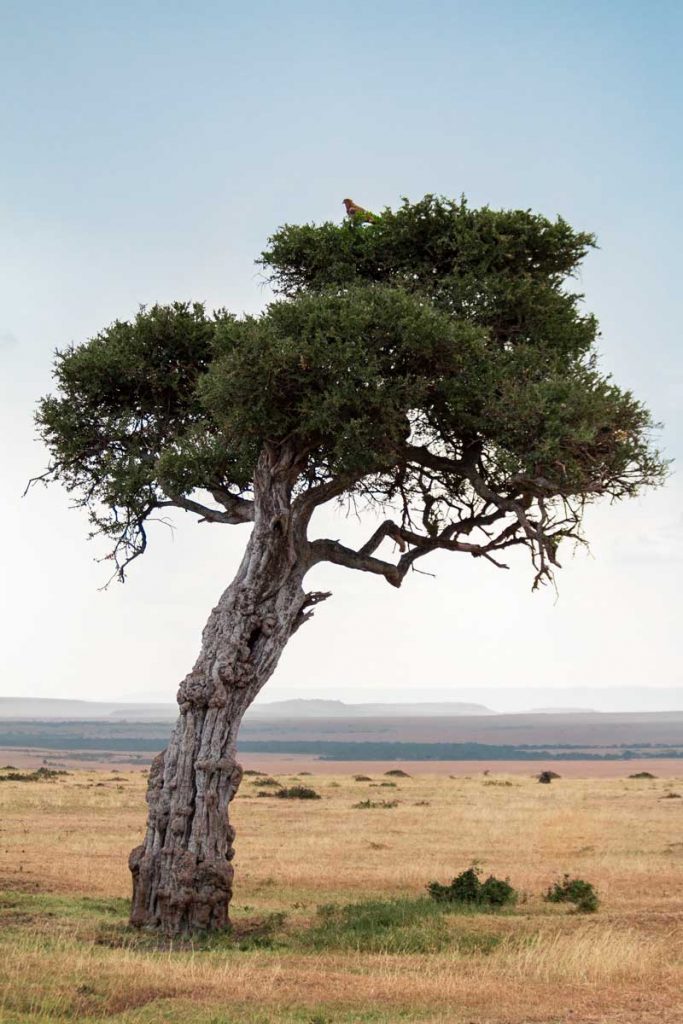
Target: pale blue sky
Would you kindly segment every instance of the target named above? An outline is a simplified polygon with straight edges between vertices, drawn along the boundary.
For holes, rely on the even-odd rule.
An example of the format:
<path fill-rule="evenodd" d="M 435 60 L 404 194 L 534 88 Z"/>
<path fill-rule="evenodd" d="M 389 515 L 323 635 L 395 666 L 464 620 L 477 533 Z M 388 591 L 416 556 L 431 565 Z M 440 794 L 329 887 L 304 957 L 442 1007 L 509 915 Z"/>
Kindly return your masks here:
<path fill-rule="evenodd" d="M 194 297 L 238 310 L 257 310 L 269 297 L 253 262 L 270 232 L 285 221 L 340 219 L 345 195 L 375 209 L 430 192 L 467 195 L 473 204 L 534 208 L 597 233 L 601 248 L 588 259 L 579 285 L 602 323 L 604 365 L 648 402 L 666 426 L 662 439 L 669 456 L 683 449 L 680 295 L 681 155 L 683 7 L 679 2 L 576 2 L 174 3 L 5 3 L 0 3 L 0 396 L 5 584 L 0 692 L 62 696 L 172 694 L 194 657 L 203 620 L 229 575 L 244 539 L 241 529 L 216 532 L 182 518 L 175 542 L 161 532 L 125 587 L 97 594 L 104 567 L 93 565 L 84 522 L 59 493 L 37 493 L 19 503 L 23 480 L 44 461 L 32 438 L 32 403 L 48 389 L 51 351 L 134 312 L 139 303 Z M 560 578 L 561 597 L 529 595 L 526 567 L 501 575 L 459 558 L 435 559 L 436 580 L 417 577 L 396 596 L 378 581 L 332 568 L 325 580 L 337 596 L 295 640 L 264 696 L 335 696 L 351 700 L 457 696 L 457 686 L 529 682 L 551 686 L 573 681 L 681 685 L 677 629 L 681 568 L 681 489 L 676 476 L 665 491 L 593 517 L 594 559 L 578 558 Z M 330 670 L 321 667 L 329 650 L 336 652 Z M 529 667 L 530 637 L 538 654 Z"/>

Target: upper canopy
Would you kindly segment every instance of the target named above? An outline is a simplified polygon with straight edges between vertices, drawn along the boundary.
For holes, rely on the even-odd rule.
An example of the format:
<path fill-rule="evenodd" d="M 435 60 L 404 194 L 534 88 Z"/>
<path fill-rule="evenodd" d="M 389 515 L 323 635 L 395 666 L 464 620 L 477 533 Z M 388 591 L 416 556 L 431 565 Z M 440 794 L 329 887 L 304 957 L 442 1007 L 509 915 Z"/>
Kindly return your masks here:
<path fill-rule="evenodd" d="M 540 555 L 544 572 L 563 534 L 575 535 L 584 504 L 601 493 L 621 497 L 660 480 L 665 467 L 649 442 L 650 415 L 642 405 L 598 371 L 593 347 L 598 326 L 566 283 L 593 242 L 592 236 L 526 211 L 470 210 L 466 204 L 431 197 L 384 213 L 371 224 L 283 226 L 272 238 L 262 260 L 280 297 L 256 317 L 236 317 L 222 310 L 209 317 L 201 305 L 178 304 L 141 310 L 132 321 L 117 322 L 90 341 L 57 355 L 57 395 L 42 400 L 37 418 L 54 460 L 48 475 L 62 480 L 89 508 L 95 529 L 113 535 L 125 557 L 144 545 L 144 522 L 154 509 L 170 504 L 195 510 L 216 521 L 239 522 L 248 519 L 256 463 L 264 448 L 289 450 L 292 495 L 317 494 L 321 501 L 349 491 L 391 509 L 399 505 L 404 541 L 418 550 L 417 532 L 434 547 L 454 546 L 458 535 L 511 519 L 518 526 L 499 546 L 525 542 Z M 198 502 L 198 492 L 209 492 L 221 507 Z M 479 545 L 498 550 L 483 533 Z"/>

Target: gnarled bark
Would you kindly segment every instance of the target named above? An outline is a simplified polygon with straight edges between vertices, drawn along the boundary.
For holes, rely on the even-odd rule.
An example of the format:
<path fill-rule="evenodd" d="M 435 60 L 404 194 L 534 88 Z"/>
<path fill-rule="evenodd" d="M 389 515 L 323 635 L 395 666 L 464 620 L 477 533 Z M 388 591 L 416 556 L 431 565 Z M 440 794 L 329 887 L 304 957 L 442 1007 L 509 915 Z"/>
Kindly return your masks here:
<path fill-rule="evenodd" d="M 177 692 L 180 715 L 167 749 L 154 760 L 148 782 L 148 824 L 144 842 L 131 852 L 129 863 L 133 878 L 132 925 L 156 927 L 171 935 L 226 926 L 233 879 L 232 857 L 235 832 L 228 820 L 228 804 L 237 791 L 242 773 L 235 757 L 237 731 L 244 713 L 273 671 L 288 640 L 305 616 L 304 608 L 315 600 L 304 593 L 301 582 L 307 568 L 304 518 L 292 517 L 288 468 L 263 455 L 255 480 L 254 527 L 238 573 L 215 607 L 204 630 L 199 658 Z"/>

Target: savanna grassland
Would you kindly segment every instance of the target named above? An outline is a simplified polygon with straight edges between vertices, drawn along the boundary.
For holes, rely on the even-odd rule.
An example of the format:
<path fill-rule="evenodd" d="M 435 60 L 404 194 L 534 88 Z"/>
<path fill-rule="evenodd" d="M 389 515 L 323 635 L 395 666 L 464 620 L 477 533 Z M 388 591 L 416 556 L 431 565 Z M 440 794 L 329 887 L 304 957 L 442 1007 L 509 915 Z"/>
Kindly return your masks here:
<path fill-rule="evenodd" d="M 321 800 L 260 799 L 259 793 L 276 791 L 257 775 L 247 776 L 231 809 L 238 830 L 233 935 L 171 943 L 127 929 L 128 852 L 141 838 L 145 814 L 143 772 L 79 770 L 41 781 L 0 781 L 0 1020 L 6 1024 L 116 1021 L 120 1024 L 389 1024 L 394 1022 L 460 1024 L 639 1024 L 679 1022 L 683 1015 L 683 800 L 668 795 L 683 792 L 682 779 L 627 780 L 628 764 L 620 778 L 564 778 L 544 786 L 528 775 L 484 774 L 473 764 L 469 776 L 434 776 L 413 765 L 411 778 L 389 778 L 375 767 L 369 781 L 355 781 L 346 766 L 340 775 L 277 776 L 280 784 L 313 786 Z M 512 883 L 521 892 L 517 906 L 497 911 L 445 910 L 426 897 L 425 884 L 434 878 L 445 882 L 473 863 Z M 566 872 L 594 883 L 602 900 L 597 914 L 581 914 L 541 899 L 549 884 Z"/>

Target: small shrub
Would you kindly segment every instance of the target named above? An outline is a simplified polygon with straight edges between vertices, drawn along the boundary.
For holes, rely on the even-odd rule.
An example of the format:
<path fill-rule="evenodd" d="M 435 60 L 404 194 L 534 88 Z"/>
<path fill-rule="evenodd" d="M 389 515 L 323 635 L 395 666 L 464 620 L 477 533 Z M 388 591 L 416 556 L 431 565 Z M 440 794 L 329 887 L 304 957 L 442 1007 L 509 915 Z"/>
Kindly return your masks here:
<path fill-rule="evenodd" d="M 649 779 L 651 780 L 656 778 L 655 775 L 647 771 L 641 771 L 628 776 L 629 779 Z"/>
<path fill-rule="evenodd" d="M 508 780 L 486 780 L 483 784 L 484 786 L 505 787 L 512 787 L 513 783 Z"/>
<path fill-rule="evenodd" d="M 431 806 L 430 801 L 425 800 L 415 801 L 414 806 Z"/>
<path fill-rule="evenodd" d="M 355 782 L 368 782 L 372 781 L 371 777 L 361 774 L 356 774 L 352 776 Z"/>
<path fill-rule="evenodd" d="M 503 880 L 490 876 L 483 882 L 479 881 L 480 869 L 473 866 L 454 878 L 448 886 L 434 881 L 429 883 L 427 887 L 428 892 L 433 900 L 443 903 L 453 903 L 472 904 L 481 906 L 500 907 L 516 903 L 518 895 L 507 879 Z"/>
<path fill-rule="evenodd" d="M 367 799 L 352 805 L 353 809 L 375 809 L 379 808 L 386 809 L 394 808 L 398 806 L 398 800 L 393 800 L 389 801 L 385 800 L 379 801 L 374 801 Z"/>
<path fill-rule="evenodd" d="M 558 774 L 552 771 L 542 771 L 537 777 L 539 783 L 549 784 L 555 779 L 561 778 Z"/>
<path fill-rule="evenodd" d="M 681 794 L 673 791 L 669 791 L 660 799 L 681 799 Z"/>
<path fill-rule="evenodd" d="M 555 903 L 566 902 L 573 903 L 577 911 L 584 913 L 591 913 L 597 911 L 599 904 L 599 898 L 594 886 L 590 883 L 578 878 L 573 879 L 566 873 L 562 879 L 555 882 L 548 890 L 544 897 L 546 901 Z"/>
<path fill-rule="evenodd" d="M 410 778 L 411 776 L 406 772 L 400 769 L 393 769 L 385 772 L 384 775 L 387 776 L 397 777 L 404 778 Z"/>
<path fill-rule="evenodd" d="M 378 788 L 397 788 L 397 784 L 393 782 L 382 782 L 378 784 Z"/>
<path fill-rule="evenodd" d="M 266 774 L 257 770 L 251 769 L 243 770 L 243 774 L 246 778 L 247 776 L 258 777 L 262 777 Z"/>
<path fill-rule="evenodd" d="M 271 777 L 263 777 L 254 782 L 255 787 L 264 787 L 281 788 L 281 783 L 275 779 Z"/>
<path fill-rule="evenodd" d="M 287 788 L 281 788 L 272 794 L 275 797 L 285 799 L 315 800 L 321 799 L 319 794 L 311 788 L 299 785 L 295 785 Z"/>

